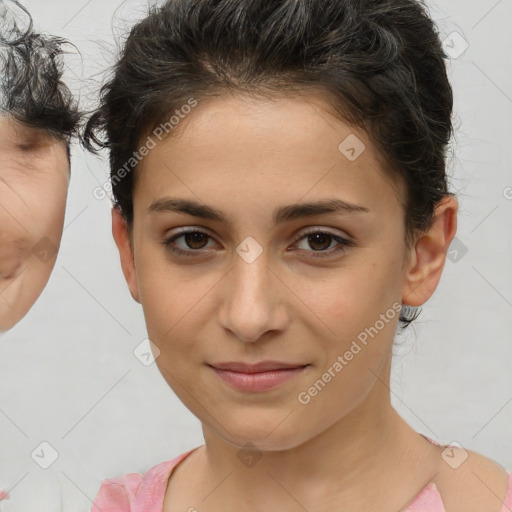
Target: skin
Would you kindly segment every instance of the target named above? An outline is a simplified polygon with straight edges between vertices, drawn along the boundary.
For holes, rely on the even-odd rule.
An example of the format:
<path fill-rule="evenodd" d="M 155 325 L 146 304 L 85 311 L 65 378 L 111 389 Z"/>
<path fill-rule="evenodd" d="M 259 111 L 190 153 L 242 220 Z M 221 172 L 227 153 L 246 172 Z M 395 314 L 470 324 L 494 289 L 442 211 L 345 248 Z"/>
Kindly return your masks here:
<path fill-rule="evenodd" d="M 8 331 L 25 316 L 45 288 L 54 266 L 62 234 L 69 181 L 69 163 L 65 142 L 57 140 L 43 130 L 26 126 L 6 115 L 0 118 L 0 331 Z"/>
<path fill-rule="evenodd" d="M 120 253 L 123 271 L 133 298 L 142 305 L 150 338 L 160 352 L 156 362 L 164 378 L 189 410 L 201 421 L 205 443 L 180 464 L 169 479 L 163 511 L 327 511 L 343 509 L 349 511 L 374 510 L 395 512 L 403 508 L 430 480 L 436 482 L 448 511 L 500 511 L 499 497 L 505 497 L 506 475 L 502 467 L 474 452 L 456 471 L 441 459 L 442 448 L 429 443 L 407 424 L 391 406 L 389 385 L 392 347 L 398 320 L 398 314 L 305 406 L 296 397 L 319 379 L 365 328 L 373 325 L 396 301 L 413 306 L 423 305 L 436 290 L 443 269 L 447 250 L 456 232 L 458 200 L 448 197 L 438 205 L 433 225 L 407 250 L 404 243 L 404 213 L 398 198 L 405 190 L 384 172 L 379 155 L 367 135 L 333 116 L 318 94 L 305 97 L 283 97 L 277 100 L 225 96 L 201 102 L 181 124 L 178 131 L 157 145 L 139 165 L 134 190 L 134 222 L 131 230 L 115 207 L 112 212 L 113 234 Z M 266 359 L 309 365 L 302 373 L 271 391 L 250 394 L 229 388 L 206 364 L 230 361 L 258 362 Z M 278 226 L 272 222 L 272 211 L 279 206 L 334 197 L 368 207 L 369 213 L 329 214 L 292 220 Z M 165 196 L 199 201 L 225 213 L 232 225 L 174 212 L 147 212 L 151 204 Z M 366 150 L 352 163 L 337 148 L 352 133 L 366 145 Z M 191 257 L 173 255 L 164 243 L 184 228 L 207 233 L 205 238 L 180 237 L 173 245 L 196 255 Z M 235 251 L 248 237 L 253 237 L 264 252 L 250 264 Z M 301 233 L 313 230 L 332 233 L 354 242 L 342 252 L 331 252 L 341 244 L 334 239 L 310 240 Z M 243 464 L 237 454 L 250 442 L 253 452 L 263 456 L 251 468 Z M 332 255 L 315 257 L 321 251 Z M 483 486 L 475 474 L 489 485 Z"/>

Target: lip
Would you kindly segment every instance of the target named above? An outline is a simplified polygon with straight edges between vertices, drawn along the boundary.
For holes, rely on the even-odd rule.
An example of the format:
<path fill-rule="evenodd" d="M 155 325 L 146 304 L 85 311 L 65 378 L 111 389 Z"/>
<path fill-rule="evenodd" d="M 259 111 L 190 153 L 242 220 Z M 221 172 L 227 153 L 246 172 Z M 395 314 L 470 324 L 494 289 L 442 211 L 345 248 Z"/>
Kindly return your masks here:
<path fill-rule="evenodd" d="M 274 361 L 264 361 L 252 364 L 241 362 L 233 362 L 217 363 L 209 365 L 216 369 L 222 370 L 226 370 L 250 374 L 275 370 L 290 369 L 300 368 L 306 366 L 306 364 L 296 363 L 298 364 Z"/>
<path fill-rule="evenodd" d="M 238 362 L 220 363 L 213 365 L 209 365 L 222 380 L 239 390 L 253 392 L 264 391 L 272 389 L 301 374 L 310 364 L 294 364 L 272 361 L 264 361 L 259 363 L 253 364 Z"/>

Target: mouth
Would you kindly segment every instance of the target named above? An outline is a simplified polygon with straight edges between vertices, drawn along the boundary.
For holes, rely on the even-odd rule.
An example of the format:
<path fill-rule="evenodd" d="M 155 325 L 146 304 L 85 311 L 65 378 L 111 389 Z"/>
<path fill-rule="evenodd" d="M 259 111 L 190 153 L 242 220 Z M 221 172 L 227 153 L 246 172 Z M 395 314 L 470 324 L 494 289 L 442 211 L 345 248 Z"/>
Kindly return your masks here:
<path fill-rule="evenodd" d="M 264 361 L 259 363 L 253 364 L 238 362 L 220 363 L 213 365 L 208 365 L 223 381 L 240 391 L 256 392 L 270 390 L 302 374 L 310 364 L 294 364 L 272 361 Z"/>

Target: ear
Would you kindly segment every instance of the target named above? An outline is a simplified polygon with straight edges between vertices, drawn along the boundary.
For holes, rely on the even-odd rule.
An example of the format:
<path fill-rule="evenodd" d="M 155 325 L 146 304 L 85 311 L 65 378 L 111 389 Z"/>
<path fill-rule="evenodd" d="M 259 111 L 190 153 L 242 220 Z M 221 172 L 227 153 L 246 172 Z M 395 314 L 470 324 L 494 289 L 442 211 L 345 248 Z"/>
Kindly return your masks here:
<path fill-rule="evenodd" d="M 130 242 L 130 237 L 128 228 L 126 222 L 118 208 L 114 207 L 112 209 L 112 234 L 120 254 L 122 270 L 129 288 L 131 294 L 134 300 L 140 303 L 140 296 L 137 279 L 136 270 L 132 248 Z"/>
<path fill-rule="evenodd" d="M 414 307 L 421 306 L 432 296 L 440 280 L 446 259 L 446 255 L 457 229 L 457 219 L 458 203 L 457 199 L 451 196 L 446 196 L 437 205 L 433 224 L 417 241 L 411 253 L 402 296 L 402 303 Z"/>

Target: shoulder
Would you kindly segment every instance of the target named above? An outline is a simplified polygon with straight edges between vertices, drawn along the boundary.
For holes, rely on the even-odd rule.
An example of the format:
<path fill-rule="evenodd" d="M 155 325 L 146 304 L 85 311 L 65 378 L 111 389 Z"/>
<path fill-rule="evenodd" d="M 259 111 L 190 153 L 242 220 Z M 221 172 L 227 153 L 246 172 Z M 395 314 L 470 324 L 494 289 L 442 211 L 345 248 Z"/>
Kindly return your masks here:
<path fill-rule="evenodd" d="M 447 512 L 462 510 L 466 512 L 480 512 L 484 510 L 491 512 L 502 512 L 504 504 L 512 498 L 512 477 L 509 471 L 493 460 L 476 452 L 453 446 L 447 446 L 443 449 L 439 472 L 435 478 L 435 482 L 442 497 Z"/>
<path fill-rule="evenodd" d="M 152 504 L 151 500 L 157 500 L 163 497 L 165 490 L 167 479 L 176 462 L 179 457 L 170 461 L 164 462 L 157 465 L 144 474 L 138 473 L 131 473 L 119 477 L 103 480 L 99 491 L 93 503 L 91 512 L 134 512 L 136 504 L 138 509 L 144 510 Z"/>
<path fill-rule="evenodd" d="M 130 512 L 135 500 L 139 486 L 143 478 L 143 474 L 133 473 L 118 477 L 104 480 L 103 480 L 99 491 L 94 501 L 91 512 L 114 510 L 114 506 L 120 512 Z"/>

